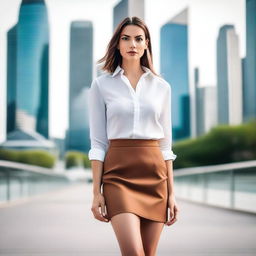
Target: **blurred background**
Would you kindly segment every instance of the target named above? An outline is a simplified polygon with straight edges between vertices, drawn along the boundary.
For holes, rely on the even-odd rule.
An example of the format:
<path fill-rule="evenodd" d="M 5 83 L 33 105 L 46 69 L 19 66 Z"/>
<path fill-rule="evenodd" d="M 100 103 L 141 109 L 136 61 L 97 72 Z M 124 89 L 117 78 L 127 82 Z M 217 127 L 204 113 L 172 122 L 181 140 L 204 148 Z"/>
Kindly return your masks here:
<path fill-rule="evenodd" d="M 231 252 L 235 255 L 256 255 L 253 238 L 256 234 L 255 224 L 256 202 L 256 0 L 88 0 L 14 0 L 0 2 L 0 208 L 0 220 L 6 232 L 12 230 L 15 237 L 15 228 L 11 224 L 17 211 L 15 205 L 33 198 L 34 205 L 44 195 L 50 197 L 56 192 L 55 197 L 63 201 L 68 209 L 76 202 L 81 200 L 84 204 L 78 207 L 90 207 L 90 199 L 92 176 L 88 154 L 90 148 L 88 115 L 87 94 L 93 79 L 103 73 L 96 63 L 104 55 L 115 28 L 127 16 L 138 16 L 144 20 L 150 30 L 153 52 L 153 63 L 157 72 L 170 83 L 172 90 L 172 104 L 171 109 L 173 150 L 177 157 L 174 163 L 174 179 L 176 195 L 187 212 L 201 213 L 206 218 L 205 223 L 197 219 L 199 226 L 207 225 L 209 216 L 217 215 L 220 234 L 214 234 L 211 228 L 201 230 L 212 234 L 211 242 L 199 243 L 190 238 L 187 253 L 176 255 L 227 255 Z M 162 255 L 184 251 L 178 239 L 173 251 L 165 245 L 171 241 L 163 239 Z M 12 251 L 13 243 L 5 237 L 0 242 L 4 255 Z M 232 228 L 235 223 L 238 233 L 230 234 L 230 228 L 224 227 L 227 220 Z M 95 221 L 87 208 L 89 223 L 83 223 L 86 227 Z M 239 233 L 239 228 L 244 231 L 243 239 L 233 236 Z M 237 218 L 241 218 L 245 224 L 241 227 L 237 223 Z M 27 226 L 34 223 L 34 221 L 24 221 L 23 225 Z M 22 247 L 25 253 L 29 252 L 28 245 Z M 180 224 L 185 226 L 192 225 L 188 216 L 188 223 Z M 97 249 L 91 242 L 91 253 Z M 181 232 L 178 227 L 170 232 Z M 192 229 L 195 235 L 199 231 Z M 74 226 L 79 224 L 74 220 Z M 225 239 L 218 239 L 222 235 Z M 35 209 L 32 203 L 31 210 Z"/>

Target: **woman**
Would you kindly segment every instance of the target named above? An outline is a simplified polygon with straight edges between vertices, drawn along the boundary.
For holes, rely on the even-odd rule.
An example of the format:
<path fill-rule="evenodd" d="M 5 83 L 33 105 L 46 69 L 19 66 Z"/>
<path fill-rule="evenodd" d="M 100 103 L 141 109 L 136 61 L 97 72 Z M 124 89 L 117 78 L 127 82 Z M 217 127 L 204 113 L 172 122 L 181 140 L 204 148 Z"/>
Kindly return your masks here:
<path fill-rule="evenodd" d="M 118 241 L 122 255 L 145 255 L 149 256 L 155 255 L 160 235 L 164 225 L 172 225 L 177 219 L 178 206 L 175 200 L 173 185 L 173 167 L 172 162 L 177 157 L 171 149 L 172 143 L 170 107 L 171 89 L 169 84 L 154 72 L 152 65 L 152 55 L 150 35 L 147 27 L 142 20 L 136 17 L 127 17 L 117 27 L 107 49 L 107 53 L 98 63 L 105 61 L 102 69 L 107 72 L 93 80 L 89 94 L 89 116 L 91 147 L 88 156 L 91 163 L 93 174 L 93 201 L 91 209 L 95 218 L 106 223 L 110 220 Z M 103 188 L 101 193 L 101 183 Z"/>

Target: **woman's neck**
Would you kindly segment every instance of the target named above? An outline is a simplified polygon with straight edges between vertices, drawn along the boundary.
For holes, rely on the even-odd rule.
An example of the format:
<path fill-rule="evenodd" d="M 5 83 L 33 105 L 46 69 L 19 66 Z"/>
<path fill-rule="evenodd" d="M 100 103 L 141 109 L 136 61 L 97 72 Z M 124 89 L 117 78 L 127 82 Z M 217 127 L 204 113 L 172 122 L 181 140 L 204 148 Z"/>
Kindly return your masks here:
<path fill-rule="evenodd" d="M 124 62 L 123 60 L 122 65 L 123 70 L 124 68 L 124 75 L 129 76 L 139 76 L 144 73 L 144 71 L 141 66 L 140 62 Z"/>

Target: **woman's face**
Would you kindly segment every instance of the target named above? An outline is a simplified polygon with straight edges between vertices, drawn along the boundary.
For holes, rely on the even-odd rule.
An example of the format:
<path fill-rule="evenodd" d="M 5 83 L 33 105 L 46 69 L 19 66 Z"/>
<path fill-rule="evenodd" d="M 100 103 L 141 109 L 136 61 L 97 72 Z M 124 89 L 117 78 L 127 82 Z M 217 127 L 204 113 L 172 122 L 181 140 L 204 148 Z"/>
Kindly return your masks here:
<path fill-rule="evenodd" d="M 134 25 L 127 25 L 122 31 L 120 37 L 118 48 L 122 57 L 127 60 L 138 60 L 143 56 L 144 52 L 147 47 L 148 43 L 148 38 L 146 41 L 144 30 L 138 26 Z M 128 52 L 132 51 L 135 53 L 130 53 Z"/>

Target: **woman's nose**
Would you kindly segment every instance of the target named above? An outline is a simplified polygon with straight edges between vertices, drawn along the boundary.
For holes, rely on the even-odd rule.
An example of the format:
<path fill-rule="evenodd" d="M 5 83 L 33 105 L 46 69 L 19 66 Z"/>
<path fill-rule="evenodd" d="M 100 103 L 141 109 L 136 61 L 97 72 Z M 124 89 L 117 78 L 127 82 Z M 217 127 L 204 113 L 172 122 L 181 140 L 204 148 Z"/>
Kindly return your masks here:
<path fill-rule="evenodd" d="M 131 46 L 134 46 L 135 48 L 136 44 L 135 40 L 131 40 Z"/>

